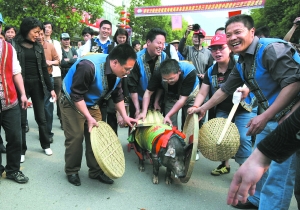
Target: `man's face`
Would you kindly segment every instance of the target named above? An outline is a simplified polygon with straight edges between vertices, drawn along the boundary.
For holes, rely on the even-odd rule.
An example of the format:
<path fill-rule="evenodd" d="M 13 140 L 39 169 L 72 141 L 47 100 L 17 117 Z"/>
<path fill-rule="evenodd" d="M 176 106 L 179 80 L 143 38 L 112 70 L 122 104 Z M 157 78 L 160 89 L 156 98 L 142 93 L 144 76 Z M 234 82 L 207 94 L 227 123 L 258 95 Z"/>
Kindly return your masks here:
<path fill-rule="evenodd" d="M 226 29 L 227 44 L 230 49 L 235 53 L 243 54 L 245 52 L 252 42 L 254 38 L 254 28 L 250 29 L 250 30 L 247 28 L 245 26 L 242 22 L 236 22 L 229 24 Z"/>
<path fill-rule="evenodd" d="M 177 52 L 178 50 L 179 43 L 174 43 L 172 44 L 175 48 Z"/>
<path fill-rule="evenodd" d="M 37 38 L 37 42 L 39 42 L 41 44 L 45 43 L 44 42 L 44 32 L 42 29 L 39 33 L 39 36 Z"/>
<path fill-rule="evenodd" d="M 61 41 L 63 47 L 69 47 L 70 45 L 70 38 L 63 38 Z"/>
<path fill-rule="evenodd" d="M 177 72 L 179 73 L 175 73 L 165 74 L 167 75 L 162 74 L 162 81 L 165 82 L 166 82 L 170 85 L 174 85 L 179 79 L 179 77 L 181 73 L 181 71 Z"/>
<path fill-rule="evenodd" d="M 200 36 L 200 41 L 199 39 L 199 35 L 198 34 L 194 34 L 192 38 L 193 45 L 198 46 L 202 45 L 203 41 L 204 41 L 204 37 L 202 36 Z"/>
<path fill-rule="evenodd" d="M 111 26 L 108 24 L 103 24 L 100 28 L 99 30 L 100 34 L 100 38 L 104 39 L 109 37 L 111 33 Z"/>
<path fill-rule="evenodd" d="M 87 33 L 83 35 L 83 38 L 85 42 L 91 39 L 92 38 L 91 34 L 90 34 Z"/>
<path fill-rule="evenodd" d="M 45 30 L 45 35 L 47 36 L 51 36 L 52 32 L 52 28 L 51 24 L 46 24 L 45 26 L 44 24 Z"/>
<path fill-rule="evenodd" d="M 141 44 L 136 44 L 134 48 L 136 51 L 140 51 L 141 47 Z"/>
<path fill-rule="evenodd" d="M 113 60 L 110 60 L 110 65 L 113 72 L 117 77 L 122 78 L 125 76 L 130 74 L 130 72 L 134 66 L 136 60 L 132 59 L 128 59 L 126 63 L 123 65 L 121 65 L 117 59 Z"/>
<path fill-rule="evenodd" d="M 147 40 L 147 50 L 151 57 L 153 57 L 161 55 L 162 52 L 164 48 L 165 41 L 165 37 L 162 35 L 157 35 L 155 39 L 151 42 L 150 40 Z"/>

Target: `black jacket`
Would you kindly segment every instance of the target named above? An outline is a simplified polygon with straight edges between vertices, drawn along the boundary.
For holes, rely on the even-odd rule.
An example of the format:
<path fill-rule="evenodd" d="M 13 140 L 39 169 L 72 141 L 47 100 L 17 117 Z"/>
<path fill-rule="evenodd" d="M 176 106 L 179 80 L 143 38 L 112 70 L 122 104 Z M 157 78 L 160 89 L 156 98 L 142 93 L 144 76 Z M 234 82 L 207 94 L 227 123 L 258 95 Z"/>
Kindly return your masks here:
<path fill-rule="evenodd" d="M 66 61 L 63 59 L 68 58 L 67 55 L 67 54 L 63 48 L 62 49 L 62 59 L 60 64 L 61 70 L 61 76 L 63 80 L 65 76 L 70 68 L 77 60 L 77 58 L 73 58 L 68 61 Z M 70 47 L 70 49 L 72 53 L 73 56 L 76 55 L 78 56 L 76 49 L 72 47 Z"/>

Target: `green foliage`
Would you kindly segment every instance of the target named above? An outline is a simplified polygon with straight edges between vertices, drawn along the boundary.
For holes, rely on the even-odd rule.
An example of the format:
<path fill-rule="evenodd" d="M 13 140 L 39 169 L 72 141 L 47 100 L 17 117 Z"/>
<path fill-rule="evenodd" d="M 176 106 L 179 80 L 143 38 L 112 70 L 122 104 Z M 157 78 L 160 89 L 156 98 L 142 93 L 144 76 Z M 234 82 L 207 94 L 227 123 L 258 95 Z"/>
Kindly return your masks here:
<path fill-rule="evenodd" d="M 291 28 L 296 17 L 299 17 L 300 7 L 300 0 L 266 0 L 265 6 L 264 8 L 251 10 L 251 15 L 254 20 L 256 28 L 263 26 L 268 26 L 271 32 L 271 37 L 279 37 L 283 38 L 290 29 Z M 300 27 L 299 26 L 292 36 L 291 42 L 299 43 L 300 31 Z"/>
<path fill-rule="evenodd" d="M 147 42 L 146 41 L 146 36 L 148 32 L 151 28 L 161 28 L 166 31 L 167 35 L 166 40 L 166 42 L 169 42 L 175 39 L 176 39 L 180 40 L 182 37 L 186 29 L 188 24 L 187 21 L 183 20 L 183 23 L 182 30 L 176 30 L 172 31 L 171 16 L 152 16 L 138 17 L 134 17 L 134 8 L 136 7 L 153 6 L 161 5 L 161 1 L 159 0 L 131 0 L 130 6 L 127 11 L 131 13 L 130 20 L 129 26 L 130 25 L 133 31 L 133 40 L 136 39 L 140 40 L 143 43 Z M 122 9 L 118 11 L 116 8 L 115 12 L 120 12 Z"/>
<path fill-rule="evenodd" d="M 90 21 L 94 22 L 96 18 L 100 18 L 103 11 L 102 6 L 103 0 L 92 0 L 92 4 L 90 0 L 21 0 L 10 0 L 8 1 L 4 0 L 0 0 L 0 4 L 1 12 L 3 16 L 6 23 L 18 27 L 24 17 L 28 17 L 30 16 L 38 18 L 42 22 L 47 21 L 51 21 L 54 25 L 54 36 L 59 37 L 60 32 L 68 32 L 71 36 L 75 34 L 80 34 L 82 29 L 85 25 L 78 22 L 82 19 L 83 11 L 87 11 L 92 17 Z M 76 12 L 71 10 L 76 8 Z"/>

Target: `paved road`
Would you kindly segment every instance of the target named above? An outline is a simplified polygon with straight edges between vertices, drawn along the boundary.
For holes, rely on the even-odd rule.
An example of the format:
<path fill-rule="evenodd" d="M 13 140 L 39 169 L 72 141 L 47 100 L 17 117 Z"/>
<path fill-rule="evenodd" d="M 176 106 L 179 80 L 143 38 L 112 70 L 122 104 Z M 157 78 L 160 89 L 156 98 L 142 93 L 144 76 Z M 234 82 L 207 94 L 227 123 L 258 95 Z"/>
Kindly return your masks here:
<path fill-rule="evenodd" d="M 123 128 L 119 130 L 119 135 L 124 151 L 126 163 L 126 170 L 123 177 L 116 180 L 113 185 L 107 185 L 88 178 L 88 170 L 85 159 L 83 158 L 81 171 L 79 173 L 81 180 L 81 186 L 77 187 L 70 184 L 69 183 L 64 172 L 64 135 L 59 126 L 59 121 L 55 116 L 53 130 L 55 134 L 54 139 L 54 143 L 50 145 L 54 154 L 51 156 L 46 156 L 41 148 L 39 143 L 37 126 L 34 120 L 33 113 L 33 109 L 28 109 L 28 116 L 30 127 L 30 131 L 27 135 L 27 142 L 28 150 L 26 154 L 26 161 L 21 165 L 21 169 L 30 179 L 27 184 L 18 184 L 2 176 L 0 186 L 0 209 L 13 210 L 11 209 L 29 210 L 33 209 L 58 210 L 78 209 L 91 210 L 105 209 L 110 210 L 181 210 L 185 209 L 212 210 L 218 210 L 235 209 L 226 204 L 227 191 L 233 175 L 237 168 L 237 164 L 231 159 L 231 173 L 226 175 L 215 177 L 210 175 L 210 171 L 220 163 L 210 161 L 202 157 L 196 162 L 193 174 L 189 182 L 184 184 L 176 180 L 174 184 L 168 186 L 164 182 L 164 173 L 165 169 L 161 167 L 159 177 L 161 182 L 157 185 L 152 184 L 152 166 L 147 160 L 145 166 L 145 172 L 139 172 L 137 168 L 138 159 L 133 151 L 127 152 L 127 129 Z M 296 210 L 296 203 L 294 197 L 290 209 L 291 210 Z"/>

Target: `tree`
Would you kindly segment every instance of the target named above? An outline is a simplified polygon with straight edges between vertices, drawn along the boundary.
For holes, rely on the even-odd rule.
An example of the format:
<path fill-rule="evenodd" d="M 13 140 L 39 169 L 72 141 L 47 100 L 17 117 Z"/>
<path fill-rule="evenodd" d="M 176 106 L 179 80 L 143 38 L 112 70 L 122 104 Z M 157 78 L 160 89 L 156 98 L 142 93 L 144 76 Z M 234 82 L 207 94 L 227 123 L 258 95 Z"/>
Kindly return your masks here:
<path fill-rule="evenodd" d="M 288 31 L 289 31 L 293 24 L 294 18 L 299 17 L 300 5 L 300 0 L 266 0 L 264 8 L 251 10 L 251 15 L 254 20 L 256 28 L 263 26 L 268 26 L 271 32 L 271 37 L 279 37 L 283 38 Z M 291 40 L 291 42 L 299 43 L 300 31 L 298 28 L 295 32 Z"/>
<path fill-rule="evenodd" d="M 82 19 L 82 15 L 84 11 L 88 12 L 91 16 L 90 21 L 94 22 L 96 18 L 100 18 L 103 12 L 102 6 L 103 0 L 92 0 L 92 4 L 90 0 L 22 0 L 24 1 L 16 0 L 0 0 L 0 4 L 1 12 L 4 18 L 6 23 L 13 25 L 17 27 L 19 26 L 23 18 L 31 16 L 37 18 L 42 22 L 47 21 L 51 21 L 54 25 L 54 35 L 58 36 L 62 32 L 67 32 L 71 35 L 80 33 L 84 24 L 79 23 Z"/>

